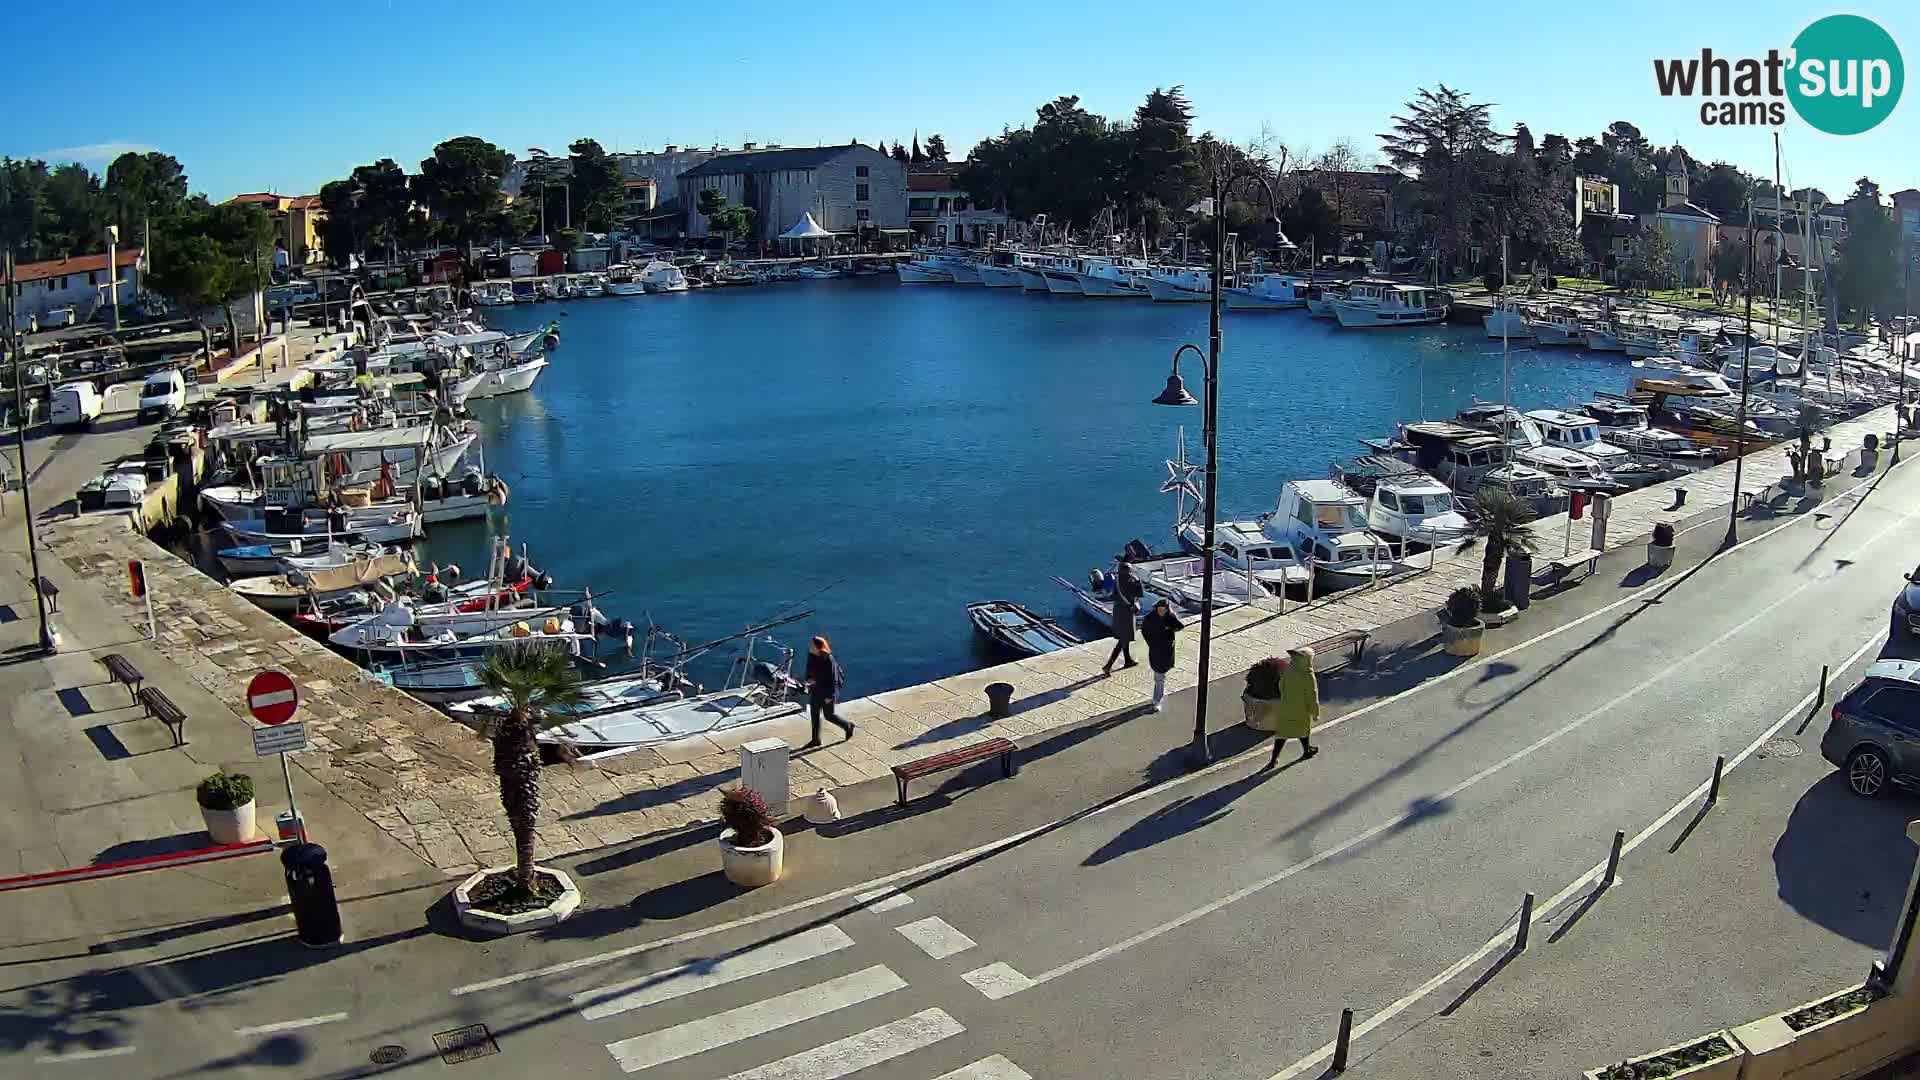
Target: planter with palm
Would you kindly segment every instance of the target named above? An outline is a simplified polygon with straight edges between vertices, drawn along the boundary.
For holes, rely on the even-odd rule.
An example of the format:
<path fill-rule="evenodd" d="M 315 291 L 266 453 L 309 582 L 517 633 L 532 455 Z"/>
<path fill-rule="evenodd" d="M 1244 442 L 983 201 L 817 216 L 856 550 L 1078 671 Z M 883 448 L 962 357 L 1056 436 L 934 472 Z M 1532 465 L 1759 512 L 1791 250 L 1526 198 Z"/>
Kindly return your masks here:
<path fill-rule="evenodd" d="M 1509 554 L 1533 555 L 1536 551 L 1536 537 L 1527 526 L 1534 520 L 1535 514 L 1530 504 L 1506 490 L 1483 486 L 1475 495 L 1476 516 L 1473 535 L 1484 545 L 1481 587 L 1484 611 L 1501 611 L 1508 605 L 1498 586 L 1502 563 Z"/>

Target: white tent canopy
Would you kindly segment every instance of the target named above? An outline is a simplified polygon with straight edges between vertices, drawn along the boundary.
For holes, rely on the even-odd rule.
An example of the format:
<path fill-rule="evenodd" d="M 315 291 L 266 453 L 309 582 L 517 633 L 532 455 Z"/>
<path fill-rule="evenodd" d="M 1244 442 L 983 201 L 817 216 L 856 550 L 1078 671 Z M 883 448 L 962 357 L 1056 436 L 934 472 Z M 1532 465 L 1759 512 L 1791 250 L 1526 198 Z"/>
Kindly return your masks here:
<path fill-rule="evenodd" d="M 779 239 L 788 240 L 821 239 L 831 238 L 834 234 L 820 226 L 809 211 L 789 229 L 781 235 Z"/>

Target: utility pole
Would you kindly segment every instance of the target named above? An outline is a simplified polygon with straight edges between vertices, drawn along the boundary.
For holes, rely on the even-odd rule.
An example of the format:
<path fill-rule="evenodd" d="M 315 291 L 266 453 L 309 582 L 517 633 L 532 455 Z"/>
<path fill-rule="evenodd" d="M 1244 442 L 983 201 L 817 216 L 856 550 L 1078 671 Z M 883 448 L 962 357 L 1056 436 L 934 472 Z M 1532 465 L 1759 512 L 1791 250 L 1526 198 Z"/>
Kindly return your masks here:
<path fill-rule="evenodd" d="M 1757 236 L 1751 199 L 1749 197 L 1746 215 L 1749 227 L 1747 240 L 1748 260 L 1745 277 L 1745 332 L 1742 343 L 1741 389 L 1736 426 L 1735 470 L 1732 502 L 1723 549 L 1731 549 L 1737 542 L 1737 524 L 1741 503 L 1740 496 L 1745 448 L 1745 431 L 1750 383 L 1748 364 L 1752 342 L 1753 293 L 1755 286 L 1755 243 Z"/>
<path fill-rule="evenodd" d="M 38 564 L 34 516 L 31 504 L 29 473 L 26 455 L 26 417 L 22 374 L 20 369 L 21 349 L 17 328 L 14 274 L 15 262 L 13 249 L 10 243 L 4 251 L 4 279 L 5 335 L 9 348 L 16 414 L 16 437 L 23 509 L 39 624 L 39 643 L 43 652 L 50 655 L 58 651 L 58 640 L 48 622 L 47 598 L 41 587 L 41 576 Z"/>
<path fill-rule="evenodd" d="M 107 270 L 110 303 L 112 307 L 113 329 L 117 334 L 121 329 L 121 318 L 119 296 L 119 284 L 117 254 L 117 245 L 119 230 L 117 225 L 108 225 L 105 230 L 109 251 Z"/>

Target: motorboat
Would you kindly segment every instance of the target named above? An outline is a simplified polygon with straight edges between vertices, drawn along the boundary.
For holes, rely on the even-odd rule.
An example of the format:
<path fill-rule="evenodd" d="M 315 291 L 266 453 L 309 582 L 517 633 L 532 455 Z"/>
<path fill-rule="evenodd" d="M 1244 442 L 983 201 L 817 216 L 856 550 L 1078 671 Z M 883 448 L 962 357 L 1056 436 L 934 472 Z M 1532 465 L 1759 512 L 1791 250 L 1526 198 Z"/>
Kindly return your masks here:
<path fill-rule="evenodd" d="M 951 283 L 954 279 L 949 269 L 930 260 L 916 259 L 896 263 L 897 277 L 902 284 L 925 283 Z"/>
<path fill-rule="evenodd" d="M 1084 296 L 1084 292 L 1079 282 L 1079 274 L 1085 260 L 1080 258 L 1062 257 L 1054 260 L 1052 264 L 1042 268 L 1041 272 L 1049 292 L 1056 295 Z"/>
<path fill-rule="evenodd" d="M 568 705 L 546 707 L 549 715 L 579 718 L 680 699 L 698 690 L 677 668 L 647 664 L 641 670 L 580 683 L 578 700 Z M 387 669 L 376 676 L 420 698 L 413 685 L 426 692 L 430 703 L 447 703 L 449 713 L 458 718 L 479 720 L 506 711 L 507 699 L 489 693 L 479 677 L 480 662 L 470 660 Z"/>
<path fill-rule="evenodd" d="M 800 716 L 804 709 L 804 687 L 791 673 L 793 650 L 774 645 L 785 660 L 781 664 L 756 659 L 754 649 L 760 639 L 747 635 L 748 649 L 731 663 L 725 687 L 717 691 L 582 714 L 565 723 L 543 729 L 536 737 L 542 745 L 566 749 L 581 760 L 725 734 L 730 736 L 745 729 Z"/>
<path fill-rule="evenodd" d="M 1151 298 L 1156 302 L 1208 302 L 1211 297 L 1211 271 L 1203 268 L 1187 267 L 1166 267 L 1154 270 L 1145 282 Z"/>
<path fill-rule="evenodd" d="M 365 589 L 374 584 L 410 571 L 413 563 L 400 555 L 386 554 L 356 560 L 340 566 L 304 570 L 292 569 L 274 576 L 250 577 L 229 584 L 229 590 L 267 611 L 277 614 L 293 614 L 303 603 Z"/>
<path fill-rule="evenodd" d="M 825 280 L 841 277 L 841 271 L 829 266 L 821 264 L 815 265 L 798 266 L 792 269 L 792 274 L 795 278 L 805 280 Z M 949 271 L 949 281 L 951 276 Z"/>
<path fill-rule="evenodd" d="M 274 545 L 270 544 L 236 546 L 217 549 L 216 559 L 225 573 L 232 578 L 281 573 L 289 570 L 314 571 L 349 565 L 358 560 L 381 554 L 385 549 L 378 545 L 333 542 L 310 551 L 303 544 L 298 552 L 291 544 Z"/>
<path fill-rule="evenodd" d="M 419 535 L 420 521 L 411 509 L 401 509 L 373 518 L 349 519 L 343 511 L 336 510 L 309 517 L 301 510 L 268 510 L 263 517 L 228 520 L 219 527 L 235 540 L 235 546 L 290 544 L 295 541 L 328 543 L 336 539 L 369 543 L 410 543 Z"/>
<path fill-rule="evenodd" d="M 1309 286 L 1307 279 L 1291 274 L 1267 272 L 1258 272 L 1236 275 L 1234 286 L 1222 290 L 1226 307 L 1233 310 L 1284 310 L 1305 308 Z"/>
<path fill-rule="evenodd" d="M 644 284 L 636 276 L 633 268 L 624 264 L 616 264 L 608 268 L 604 288 L 605 294 L 611 296 L 627 296 L 642 295 L 647 291 Z"/>
<path fill-rule="evenodd" d="M 1345 296 L 1332 302 L 1333 313 L 1342 327 L 1355 328 L 1430 324 L 1444 321 L 1449 309 L 1438 291 L 1423 286 L 1403 285 L 1391 282 L 1361 281 L 1350 285 Z"/>
<path fill-rule="evenodd" d="M 1366 455 L 1332 467 L 1330 477 L 1369 499 L 1366 514 L 1368 528 L 1399 548 L 1402 555 L 1417 548 L 1437 548 L 1458 545 L 1473 536 L 1472 522 L 1458 509 L 1453 492 L 1438 479 L 1407 462 L 1387 455 Z"/>
<path fill-rule="evenodd" d="M 1486 337 L 1493 339 L 1527 340 L 1532 338 L 1534 331 L 1531 323 L 1532 305 L 1521 299 L 1506 294 L 1495 298 L 1493 308 L 1482 319 Z"/>
<path fill-rule="evenodd" d="M 422 524 L 436 524 L 485 516 L 490 505 L 505 501 L 509 490 L 498 477 L 486 477 L 478 467 L 466 466 L 457 477 L 442 478 L 430 475 L 418 481 L 421 490 L 415 493 L 411 486 L 396 488 L 389 498 L 372 498 L 377 492 L 353 488 L 336 488 L 338 509 L 343 512 L 349 530 L 363 520 L 382 521 L 401 509 L 418 509 Z M 203 505 L 222 520 L 242 520 L 259 517 L 269 508 L 310 507 L 319 501 L 313 490 L 306 463 L 272 455 L 254 462 L 264 479 L 261 485 L 227 484 L 209 486 L 200 492 Z"/>
<path fill-rule="evenodd" d="M 1038 615 L 1022 605 L 1009 601 L 983 601 L 967 605 L 968 616 L 979 635 L 1003 651 L 1020 656 L 1038 656 L 1082 644 L 1082 640 L 1060 626 L 1055 620 Z"/>
<path fill-rule="evenodd" d="M 575 623 L 566 608 L 506 607 L 467 612 L 458 611 L 426 613 L 404 599 L 387 605 L 367 618 L 329 634 L 328 643 L 342 649 L 366 654 L 377 659 L 402 659 L 426 655 L 443 659 L 484 654 L 491 650 L 529 641 L 547 640 L 568 644 L 571 652 L 578 655 L 578 642 L 592 637 Z"/>
<path fill-rule="evenodd" d="M 1556 304 L 1547 307 L 1532 319 L 1534 341 L 1539 345 L 1585 347 L 1589 322 L 1598 318 L 1598 312 L 1583 306 Z"/>
<path fill-rule="evenodd" d="M 1593 460 L 1606 474 L 1630 489 L 1641 487 L 1667 478 L 1671 470 L 1651 462 L 1638 460 L 1632 452 L 1601 439 L 1599 422 L 1590 416 L 1559 410 L 1543 409 L 1526 412 L 1526 417 L 1537 424 L 1549 448 L 1561 448 L 1581 454 Z"/>
<path fill-rule="evenodd" d="M 983 284 L 975 258 L 970 254 L 957 251 L 935 252 L 929 260 L 933 265 L 947 271 L 951 281 L 956 284 Z"/>
<path fill-rule="evenodd" d="M 484 377 L 478 380 L 469 391 L 469 397 L 476 399 L 486 399 L 529 390 L 549 363 L 545 356 L 538 353 L 524 353 L 509 357 L 496 364 L 491 362 L 482 368 L 481 373 Z"/>
<path fill-rule="evenodd" d="M 1713 456 L 1680 433 L 1650 426 L 1648 407 L 1621 400 L 1600 399 L 1582 404 L 1582 412 L 1596 420 L 1599 432 L 1608 444 L 1619 447 L 1640 460 L 1666 464 L 1683 469 L 1700 468 L 1713 464 Z"/>
<path fill-rule="evenodd" d="M 1022 275 L 1017 261 L 1020 253 L 1010 249 L 1002 249 L 991 252 L 986 261 L 976 264 L 983 285 L 990 288 L 1022 288 Z"/>
<path fill-rule="evenodd" d="M 664 260 L 656 259 L 651 261 L 635 273 L 635 279 L 648 294 L 684 292 L 688 290 L 688 282 L 686 276 L 678 267 Z"/>
<path fill-rule="evenodd" d="M 1150 269 L 1146 263 L 1138 259 L 1111 257 L 1089 257 L 1082 260 L 1075 274 L 1080 293 L 1093 298 L 1145 298 L 1151 296 L 1144 282 Z"/>
<path fill-rule="evenodd" d="M 1402 425 L 1395 440 L 1367 440 L 1369 446 L 1381 452 L 1404 457 L 1415 466 L 1443 480 L 1458 496 L 1470 497 L 1484 484 L 1493 483 L 1529 503 L 1537 514 L 1557 513 L 1565 502 L 1567 494 L 1542 471 L 1513 460 L 1513 448 L 1507 439 L 1486 430 L 1449 422 L 1420 422 Z"/>
<path fill-rule="evenodd" d="M 1289 480 L 1284 486 L 1275 509 L 1263 525 L 1267 537 L 1300 552 L 1314 571 L 1321 586 L 1327 591 L 1365 584 L 1403 569 L 1385 541 L 1368 528 L 1367 500 L 1336 481 L 1325 479 Z"/>
<path fill-rule="evenodd" d="M 1305 298 L 1305 308 L 1310 318 L 1336 319 L 1333 304 L 1343 296 L 1346 288 L 1345 283 L 1317 283 L 1309 285 Z"/>
<path fill-rule="evenodd" d="M 1217 556 L 1243 574 L 1248 574 L 1268 592 L 1277 595 L 1289 587 L 1303 588 L 1310 583 L 1313 571 L 1298 556 L 1291 546 L 1275 541 L 1264 532 L 1264 523 L 1259 520 L 1216 522 L 1214 541 Z M 1184 550 L 1199 554 L 1203 548 L 1204 530 L 1200 522 L 1188 520 L 1175 531 Z"/>

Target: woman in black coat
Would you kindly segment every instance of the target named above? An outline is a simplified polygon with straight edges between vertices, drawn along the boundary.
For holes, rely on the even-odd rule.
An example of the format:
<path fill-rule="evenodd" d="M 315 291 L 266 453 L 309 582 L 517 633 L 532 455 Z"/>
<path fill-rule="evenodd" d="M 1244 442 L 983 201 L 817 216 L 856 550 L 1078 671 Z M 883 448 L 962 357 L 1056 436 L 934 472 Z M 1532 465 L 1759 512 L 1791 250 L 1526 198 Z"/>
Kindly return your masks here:
<path fill-rule="evenodd" d="M 1157 713 L 1162 711 L 1165 694 L 1167 674 L 1175 664 L 1175 635 L 1183 626 L 1166 599 L 1159 599 L 1141 625 L 1140 632 L 1147 644 L 1150 666 L 1154 674 L 1151 711 Z"/>
<path fill-rule="evenodd" d="M 1126 669 L 1137 665 L 1131 655 L 1130 645 L 1135 636 L 1139 607 L 1144 591 L 1130 564 L 1122 562 L 1115 583 L 1111 629 L 1116 642 L 1113 650 L 1103 667 L 1103 675 L 1110 675 L 1113 664 L 1124 657 Z"/>
<path fill-rule="evenodd" d="M 843 682 L 843 674 L 831 651 L 830 643 L 825 636 L 816 636 L 812 638 L 805 670 L 805 681 L 808 692 L 811 727 L 811 739 L 803 749 L 821 746 L 821 724 L 823 716 L 842 729 L 847 739 L 851 739 L 854 732 L 854 725 L 840 719 L 835 712 L 835 702 Z"/>

